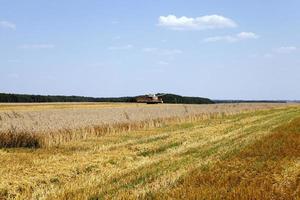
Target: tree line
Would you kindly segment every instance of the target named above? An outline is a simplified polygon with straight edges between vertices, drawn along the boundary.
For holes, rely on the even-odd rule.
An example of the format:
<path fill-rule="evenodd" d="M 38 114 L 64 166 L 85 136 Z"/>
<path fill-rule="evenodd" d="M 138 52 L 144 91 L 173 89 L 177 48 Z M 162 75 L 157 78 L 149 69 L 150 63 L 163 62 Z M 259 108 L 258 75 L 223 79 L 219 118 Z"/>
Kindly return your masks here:
<path fill-rule="evenodd" d="M 117 97 L 97 98 L 93 97 L 75 96 L 44 95 L 34 95 L 20 94 L 16 94 L 0 93 L 0 102 L 5 103 L 32 103 L 55 102 L 136 102 L 136 97 Z M 213 101 L 207 98 L 197 97 L 186 97 L 178 95 L 172 94 L 165 94 L 162 98 L 164 102 L 164 103 L 183 104 L 210 104 L 214 103 Z"/>

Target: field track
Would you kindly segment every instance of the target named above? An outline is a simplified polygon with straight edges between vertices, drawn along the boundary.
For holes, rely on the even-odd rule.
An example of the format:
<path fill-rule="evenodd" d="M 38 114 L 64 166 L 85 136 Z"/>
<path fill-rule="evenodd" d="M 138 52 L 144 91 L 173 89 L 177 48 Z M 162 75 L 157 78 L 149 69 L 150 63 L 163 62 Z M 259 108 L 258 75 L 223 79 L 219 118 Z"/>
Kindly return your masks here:
<path fill-rule="evenodd" d="M 148 128 L 104 135 L 100 137 L 68 142 L 57 147 L 33 149 L 20 148 L 0 149 L 0 198 L 15 199 L 109 199 L 164 198 L 179 198 L 178 194 L 184 194 L 186 186 L 184 180 L 189 180 L 190 173 L 196 170 L 197 174 L 211 170 L 213 166 L 226 166 L 225 161 L 234 156 L 242 150 L 272 135 L 278 126 L 289 124 L 293 120 L 300 117 L 300 107 L 295 105 L 285 106 L 280 105 L 275 108 L 250 111 L 227 115 L 221 115 L 189 121 L 176 121 L 168 123 L 156 128 Z M 288 181 L 294 188 L 296 177 L 300 175 L 300 171 L 294 170 L 295 166 L 299 166 L 299 156 L 293 156 L 275 173 L 284 174 L 287 169 L 287 175 L 269 174 L 269 177 L 276 176 L 274 184 L 281 185 Z M 208 198 L 214 199 L 211 190 L 206 194 Z M 285 184 L 281 192 L 286 194 Z"/>

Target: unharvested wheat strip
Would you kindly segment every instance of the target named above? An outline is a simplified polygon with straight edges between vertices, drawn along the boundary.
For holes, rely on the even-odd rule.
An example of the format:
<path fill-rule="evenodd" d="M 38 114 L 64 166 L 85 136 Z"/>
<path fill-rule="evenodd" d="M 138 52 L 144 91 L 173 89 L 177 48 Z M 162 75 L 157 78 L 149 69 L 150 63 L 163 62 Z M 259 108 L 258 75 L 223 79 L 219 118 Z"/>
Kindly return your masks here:
<path fill-rule="evenodd" d="M 280 108 L 282 105 L 275 104 L 271 106 L 266 104 L 256 104 L 252 105 L 245 104 L 237 105 L 229 109 L 227 105 L 204 105 L 186 106 L 191 113 L 186 113 L 184 107 L 181 105 L 147 106 L 135 106 L 131 105 L 128 107 L 92 109 L 84 109 L 78 108 L 64 110 L 58 109 L 54 109 L 38 111 L 24 112 L 20 111 L 7 113 L 7 118 L 4 112 L 4 120 L 1 127 L 0 132 L 4 132 L 11 129 L 11 127 L 15 127 L 15 132 L 31 133 L 35 133 L 39 135 L 39 137 L 45 137 L 46 141 L 52 138 L 58 137 L 56 140 L 60 143 L 65 141 L 63 135 L 65 129 L 66 131 L 66 139 L 68 139 L 70 132 L 73 135 L 69 138 L 85 138 L 88 134 L 81 135 L 80 132 L 76 132 L 76 130 L 84 127 L 117 122 L 119 123 L 128 121 L 123 113 L 128 113 L 131 122 L 138 122 L 151 119 L 181 116 L 181 117 L 189 115 L 219 113 L 235 113 L 252 109 L 267 109 L 271 107 L 276 107 Z M 23 117 L 15 117 L 15 113 Z M 48 133 L 52 135 L 51 137 L 47 138 Z M 83 104 L 82 107 L 89 106 Z M 51 134 L 56 132 L 59 134 Z M 54 146 L 56 144 L 52 142 Z"/>
<path fill-rule="evenodd" d="M 127 103 L 75 103 L 15 103 L 3 104 L 5 103 L 0 103 L 0 112 L 5 111 L 10 111 L 12 110 L 26 112 L 35 110 L 36 111 L 42 110 L 59 109 L 57 110 L 64 109 L 98 109 L 107 108 L 126 107 L 135 107 L 139 106 L 140 107 L 144 105 L 133 104 Z"/>

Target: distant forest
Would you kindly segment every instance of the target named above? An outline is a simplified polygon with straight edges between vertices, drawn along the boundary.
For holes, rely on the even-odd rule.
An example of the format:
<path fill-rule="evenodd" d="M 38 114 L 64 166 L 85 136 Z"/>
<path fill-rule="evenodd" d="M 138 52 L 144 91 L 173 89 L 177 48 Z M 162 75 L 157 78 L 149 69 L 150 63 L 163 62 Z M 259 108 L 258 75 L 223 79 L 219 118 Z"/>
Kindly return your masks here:
<path fill-rule="evenodd" d="M 64 96 L 36 95 L 16 94 L 0 93 L 0 102 L 5 103 L 31 103 L 54 102 L 136 102 L 136 96 L 130 97 L 117 97 L 97 98 L 93 97 L 75 96 Z M 189 97 L 172 94 L 164 94 L 162 97 L 164 103 L 179 104 L 203 104 L 226 103 L 286 103 L 287 101 L 281 100 L 277 101 L 263 100 L 256 101 L 258 100 L 211 100 L 207 98 L 199 97 Z"/>
<path fill-rule="evenodd" d="M 289 101 L 283 100 L 212 100 L 216 103 L 220 103 L 218 104 L 223 103 L 286 103 Z"/>
<path fill-rule="evenodd" d="M 0 102 L 5 103 L 31 103 L 54 102 L 136 102 L 136 97 L 117 97 L 99 98 L 79 96 L 61 96 L 39 95 L 34 95 L 18 94 L 14 94 L 0 93 Z M 165 94 L 162 98 L 164 102 L 164 103 L 183 104 L 212 104 L 215 103 L 211 100 L 207 98 L 197 97 L 186 97 L 178 95 L 170 94 Z"/>

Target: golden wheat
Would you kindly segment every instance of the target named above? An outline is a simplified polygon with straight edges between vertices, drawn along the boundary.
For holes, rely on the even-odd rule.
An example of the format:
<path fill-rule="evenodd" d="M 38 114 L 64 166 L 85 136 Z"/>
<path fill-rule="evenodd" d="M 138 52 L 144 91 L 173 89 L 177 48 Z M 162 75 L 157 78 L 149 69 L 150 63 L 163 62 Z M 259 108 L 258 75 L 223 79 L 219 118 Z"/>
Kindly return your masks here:
<path fill-rule="evenodd" d="M 258 108 L 254 106 L 253 111 L 244 112 L 240 107 L 236 114 L 226 114 L 208 115 L 202 118 L 186 117 L 168 121 L 161 120 L 160 125 L 152 125 L 147 128 L 139 127 L 135 130 L 131 130 L 127 127 L 124 131 L 116 130 L 115 127 L 108 127 L 110 134 L 106 134 L 99 137 L 89 137 L 85 140 L 75 140 L 56 146 L 35 149 L 19 148 L 0 149 L 0 198 L 12 199 L 123 199 L 179 198 L 181 188 L 185 188 L 185 181 L 194 171 L 196 175 L 209 171 L 207 177 L 219 171 L 210 171 L 216 166 L 222 166 L 224 170 L 222 174 L 227 175 L 234 165 L 234 161 L 242 161 L 243 157 L 238 157 L 227 165 L 223 161 L 229 161 L 241 152 L 246 155 L 248 147 L 253 150 L 260 148 L 256 143 L 270 137 L 274 134 L 272 130 L 280 125 L 289 123 L 293 119 L 300 116 L 300 106 L 272 106 L 272 110 L 265 107 Z M 285 192 L 289 182 L 292 187 L 299 174 L 297 169 L 299 156 L 291 157 L 290 161 L 279 164 L 285 168 L 276 174 L 276 189 Z M 253 166 L 250 162 L 237 165 L 231 173 L 242 174 L 244 167 Z M 223 192 L 216 187 L 213 191 L 206 187 L 207 197 L 215 191 Z M 217 180 L 220 173 L 217 173 L 212 181 Z M 298 137 L 294 137 L 286 143 L 291 143 Z M 227 105 L 229 110 L 234 105 Z M 275 137 L 273 141 L 277 141 L 279 137 Z M 191 181 L 192 186 L 197 181 Z M 201 195 L 194 197 L 201 199 Z M 252 109 L 250 104 L 247 109 Z M 178 191 L 173 188 L 179 187 Z M 298 191 L 292 188 L 291 191 Z M 271 154 L 266 154 L 271 158 Z"/>
<path fill-rule="evenodd" d="M 153 195 L 153 199 L 239 199 L 243 200 L 254 199 L 262 199 L 266 200 L 277 199 L 300 199 L 300 184 L 299 180 L 300 174 L 300 117 L 289 123 L 282 125 L 276 129 L 270 134 L 250 145 L 240 149 L 232 155 L 221 160 L 214 165 L 204 169 L 197 169 L 184 178 L 182 182 L 166 193 L 160 193 Z"/>
<path fill-rule="evenodd" d="M 0 104 L 0 147 L 48 147 L 62 144 L 71 141 L 80 140 L 100 136 L 109 133 L 126 131 L 149 127 L 157 127 L 167 122 L 180 120 L 184 121 L 188 118 L 192 117 L 196 120 L 207 117 L 225 114 L 232 114 L 252 110 L 279 108 L 285 104 L 248 104 L 204 105 L 155 105 L 133 104 L 110 104 L 106 103 L 102 104 L 91 103 L 75 104 L 60 104 Z"/>

